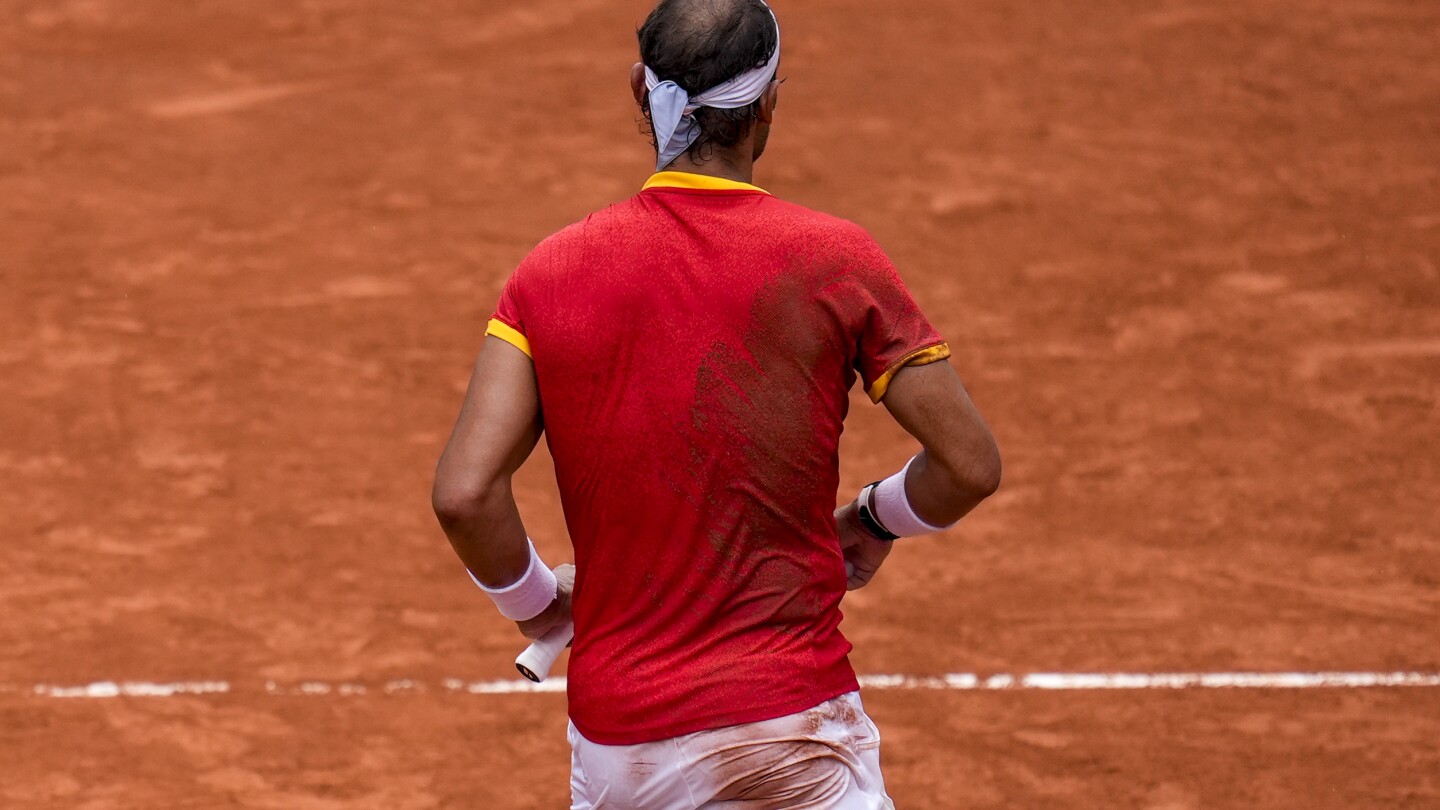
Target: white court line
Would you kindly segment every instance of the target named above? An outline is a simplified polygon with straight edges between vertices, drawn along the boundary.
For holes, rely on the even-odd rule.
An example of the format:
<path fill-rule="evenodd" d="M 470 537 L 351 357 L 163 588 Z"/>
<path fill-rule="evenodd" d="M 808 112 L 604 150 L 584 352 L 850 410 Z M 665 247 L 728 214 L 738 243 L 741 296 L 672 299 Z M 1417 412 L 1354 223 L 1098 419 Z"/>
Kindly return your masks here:
<path fill-rule="evenodd" d="M 223 694 L 231 691 L 231 684 L 223 681 L 208 681 L 163 683 L 141 682 L 111 682 L 105 681 L 76 686 L 37 685 L 28 691 L 38 696 L 61 698 L 165 697 L 184 695 Z M 24 690 L 6 686 L 0 689 L 4 692 L 19 692 Z"/>
<path fill-rule="evenodd" d="M 1331 688 L 1393 688 L 1440 687 L 1440 673 L 1402 672 L 1296 672 L 1284 673 L 1234 672 L 1230 673 L 1048 673 L 979 675 L 972 673 L 954 673 L 938 676 L 870 675 L 859 677 L 862 688 L 875 691 L 908 690 L 953 691 L 1262 689 L 1281 690 Z M 314 680 L 288 683 L 265 681 L 250 685 L 219 681 L 171 682 L 97 682 L 80 685 L 41 684 L 27 687 L 0 684 L 0 692 L 51 698 L 108 699 L 122 697 L 150 698 L 256 692 L 274 696 L 340 696 L 421 694 L 425 693 L 487 695 L 564 693 L 567 681 L 558 676 L 538 685 L 524 680 L 469 681 L 451 678 L 436 682 L 400 679 L 374 683 Z"/>
<path fill-rule="evenodd" d="M 1251 673 L 1235 672 L 1231 673 L 1036 673 L 1020 675 L 997 674 L 986 677 L 965 673 L 933 677 L 919 677 L 884 675 L 860 676 L 861 687 L 874 689 L 984 691 L 989 690 L 1131 690 L 1154 689 L 1276 689 L 1411 687 L 1440 687 L 1440 674 L 1409 672 L 1323 672 Z"/>

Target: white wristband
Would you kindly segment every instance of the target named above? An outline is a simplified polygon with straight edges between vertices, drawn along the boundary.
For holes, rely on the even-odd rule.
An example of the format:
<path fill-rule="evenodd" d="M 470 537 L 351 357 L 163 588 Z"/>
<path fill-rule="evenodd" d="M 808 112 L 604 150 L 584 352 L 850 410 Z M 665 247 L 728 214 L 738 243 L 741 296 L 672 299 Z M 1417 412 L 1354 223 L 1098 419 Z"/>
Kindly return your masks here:
<path fill-rule="evenodd" d="M 873 494 L 873 516 L 889 532 L 900 537 L 914 536 L 942 531 L 949 526 L 934 526 L 921 519 L 914 511 L 910 504 L 905 488 L 906 474 L 916 458 L 912 458 L 903 469 L 876 485 Z"/>
<path fill-rule="evenodd" d="M 534 618 L 548 608 L 558 594 L 558 583 L 555 574 L 539 557 L 532 542 L 527 539 L 530 557 L 527 571 L 516 582 L 499 589 L 490 588 L 483 583 L 471 572 L 467 571 L 472 579 L 492 600 L 503 616 L 514 621 L 523 621 Z"/>

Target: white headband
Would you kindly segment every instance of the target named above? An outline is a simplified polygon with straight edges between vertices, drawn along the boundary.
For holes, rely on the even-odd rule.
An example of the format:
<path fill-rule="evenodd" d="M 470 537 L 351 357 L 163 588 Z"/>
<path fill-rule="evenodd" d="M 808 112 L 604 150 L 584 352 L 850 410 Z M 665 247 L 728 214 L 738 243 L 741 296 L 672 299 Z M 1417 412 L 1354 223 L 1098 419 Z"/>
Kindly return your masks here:
<path fill-rule="evenodd" d="M 673 81 L 663 81 L 646 65 L 645 72 L 652 123 L 658 147 L 657 172 L 690 148 L 700 136 L 700 129 L 693 112 L 702 107 L 736 109 L 752 104 L 761 97 L 776 73 L 780 57 L 779 24 L 771 9 L 776 28 L 776 47 L 768 63 L 724 82 L 692 98 L 687 92 Z"/>

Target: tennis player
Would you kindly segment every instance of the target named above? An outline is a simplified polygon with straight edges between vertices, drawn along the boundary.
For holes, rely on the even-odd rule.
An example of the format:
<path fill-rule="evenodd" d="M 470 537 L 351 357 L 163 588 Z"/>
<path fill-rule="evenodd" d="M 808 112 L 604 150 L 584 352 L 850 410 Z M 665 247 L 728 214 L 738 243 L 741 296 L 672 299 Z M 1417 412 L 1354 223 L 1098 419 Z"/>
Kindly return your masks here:
<path fill-rule="evenodd" d="M 658 169 L 639 193 L 549 237 L 520 264 L 504 288 L 434 486 L 434 508 L 458 555 L 499 609 L 533 639 L 570 620 L 575 633 L 568 673 L 573 808 L 890 808 L 879 766 L 879 733 L 865 713 L 840 626 L 843 593 L 870 583 L 900 537 L 941 531 L 966 515 L 1000 484 L 1000 460 L 994 440 L 950 364 L 948 346 L 917 306 L 885 254 L 861 227 L 778 199 L 754 184 L 753 166 L 763 153 L 776 115 L 781 44 L 778 19 L 761 0 L 662 0 L 639 30 L 640 56 L 629 81 L 653 137 Z M 867 487 L 836 512 L 839 436 L 856 379 L 922 446 L 903 469 Z M 518 515 L 510 481 L 544 432 L 552 455 L 576 564 L 553 570 L 539 560 Z"/>

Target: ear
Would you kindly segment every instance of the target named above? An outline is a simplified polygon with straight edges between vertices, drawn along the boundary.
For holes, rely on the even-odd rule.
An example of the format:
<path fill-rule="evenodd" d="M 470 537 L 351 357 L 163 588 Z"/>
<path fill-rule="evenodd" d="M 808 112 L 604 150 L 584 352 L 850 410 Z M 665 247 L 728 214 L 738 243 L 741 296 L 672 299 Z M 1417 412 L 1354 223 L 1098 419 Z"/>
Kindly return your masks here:
<path fill-rule="evenodd" d="M 645 68 L 643 62 L 636 62 L 632 67 L 630 75 L 630 83 L 633 95 L 637 103 L 643 106 L 645 102 L 647 94 Z"/>
<path fill-rule="evenodd" d="M 758 113 L 759 120 L 767 125 L 773 122 L 774 114 L 778 104 L 778 93 L 781 82 L 777 80 L 770 82 L 761 97 Z"/>

